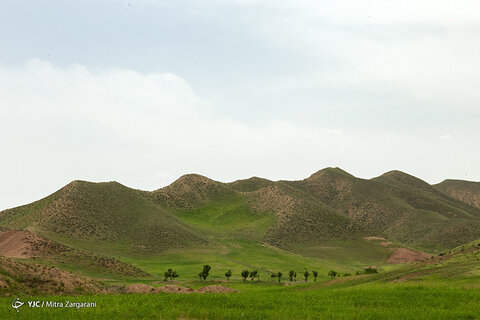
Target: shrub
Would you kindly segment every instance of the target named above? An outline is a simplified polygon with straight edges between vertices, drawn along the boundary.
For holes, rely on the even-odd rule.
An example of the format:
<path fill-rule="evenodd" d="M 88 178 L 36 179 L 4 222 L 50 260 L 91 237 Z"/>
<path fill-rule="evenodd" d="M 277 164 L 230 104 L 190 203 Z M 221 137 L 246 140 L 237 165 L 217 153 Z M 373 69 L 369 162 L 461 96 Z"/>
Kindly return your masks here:
<path fill-rule="evenodd" d="M 331 270 L 330 272 L 329 270 L 328 276 L 332 278 L 333 280 L 338 274 L 336 271 L 332 270 Z"/>
<path fill-rule="evenodd" d="M 374 274 L 378 273 L 378 270 L 377 269 L 372 267 L 367 267 L 369 268 L 365 268 L 364 271 L 365 274 Z"/>

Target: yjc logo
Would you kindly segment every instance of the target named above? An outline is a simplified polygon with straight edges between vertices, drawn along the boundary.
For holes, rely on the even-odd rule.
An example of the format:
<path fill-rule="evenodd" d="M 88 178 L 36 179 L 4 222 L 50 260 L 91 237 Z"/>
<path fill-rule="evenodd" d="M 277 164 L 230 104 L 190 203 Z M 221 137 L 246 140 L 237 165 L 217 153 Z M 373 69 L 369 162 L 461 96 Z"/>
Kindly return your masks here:
<path fill-rule="evenodd" d="M 23 302 L 22 302 L 18 299 L 20 298 L 17 298 L 12 301 L 12 307 L 18 311 L 16 312 L 19 312 L 19 308 L 25 303 Z"/>

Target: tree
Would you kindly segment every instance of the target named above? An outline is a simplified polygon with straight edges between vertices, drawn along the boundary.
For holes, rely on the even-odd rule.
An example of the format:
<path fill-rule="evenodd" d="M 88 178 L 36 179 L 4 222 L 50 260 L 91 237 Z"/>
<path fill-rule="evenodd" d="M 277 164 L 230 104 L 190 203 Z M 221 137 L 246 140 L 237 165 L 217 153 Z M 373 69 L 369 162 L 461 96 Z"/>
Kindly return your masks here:
<path fill-rule="evenodd" d="M 294 276 L 295 272 L 292 270 L 290 272 L 289 270 L 288 277 L 289 275 L 289 279 L 292 283 Z"/>
<path fill-rule="evenodd" d="M 277 274 L 278 280 L 278 282 L 281 282 L 281 279 L 283 275 L 283 273 L 279 271 Z"/>
<path fill-rule="evenodd" d="M 167 281 L 168 279 L 173 280 L 178 277 L 179 277 L 179 275 L 176 271 L 172 269 L 168 269 L 165 273 L 164 271 L 164 281 Z"/>
<path fill-rule="evenodd" d="M 241 275 L 243 279 L 243 281 L 246 281 L 246 279 L 249 275 L 251 273 L 247 270 L 243 270 L 241 273 Z"/>
<path fill-rule="evenodd" d="M 317 271 L 312 271 L 312 273 L 314 277 L 314 281 L 317 281 L 318 273 Z"/>
<path fill-rule="evenodd" d="M 228 282 L 232 274 L 231 270 L 228 270 L 225 274 L 225 275 L 227 279 Z"/>
<path fill-rule="evenodd" d="M 203 269 L 201 273 L 199 273 L 200 278 L 203 278 L 203 280 L 206 280 L 209 275 L 209 271 L 211 270 L 211 266 L 207 265 L 205 265 L 204 264 Z"/>
<path fill-rule="evenodd" d="M 174 270 L 172 274 L 171 273 L 172 279 L 173 280 L 179 277 L 179 274 Z"/>
<path fill-rule="evenodd" d="M 338 273 L 336 271 L 332 270 L 328 273 L 328 276 L 332 278 L 333 280 L 337 275 Z"/>
<path fill-rule="evenodd" d="M 257 276 L 258 278 L 258 271 L 256 270 L 254 270 L 250 272 L 250 277 L 252 282 Z"/>
<path fill-rule="evenodd" d="M 297 273 L 295 271 L 294 274 L 294 281 L 296 282 Z"/>
<path fill-rule="evenodd" d="M 305 281 L 306 283 L 310 274 L 307 269 L 304 273 Z"/>

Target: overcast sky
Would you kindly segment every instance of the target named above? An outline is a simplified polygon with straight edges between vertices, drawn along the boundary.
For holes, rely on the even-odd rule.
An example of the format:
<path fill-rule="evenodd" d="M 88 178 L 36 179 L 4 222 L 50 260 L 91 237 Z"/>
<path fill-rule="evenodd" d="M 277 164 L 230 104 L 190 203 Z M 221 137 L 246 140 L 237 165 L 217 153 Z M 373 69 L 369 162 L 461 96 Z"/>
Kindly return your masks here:
<path fill-rule="evenodd" d="M 480 181 L 480 5 L 478 1 L 414 0 L 269 1 L 245 0 L 227 1 L 97 0 L 47 1 L 1 0 L 0 5 L 0 210 L 37 200 L 53 192 L 75 179 L 94 181 L 117 181 L 131 187 L 152 190 L 167 185 L 185 173 L 198 173 L 223 182 L 256 176 L 272 179 L 301 179 L 326 166 L 338 166 L 359 177 L 370 178 L 397 168 L 435 184 L 447 178 Z"/>

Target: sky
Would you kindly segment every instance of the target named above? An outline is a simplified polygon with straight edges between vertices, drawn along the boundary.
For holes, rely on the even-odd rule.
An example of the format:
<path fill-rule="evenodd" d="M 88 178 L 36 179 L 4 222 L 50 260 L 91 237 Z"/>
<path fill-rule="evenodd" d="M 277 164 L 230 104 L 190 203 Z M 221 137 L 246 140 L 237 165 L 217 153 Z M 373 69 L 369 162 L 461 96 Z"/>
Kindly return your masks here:
<path fill-rule="evenodd" d="M 1 0 L 0 5 L 0 210 L 32 202 L 52 193 L 73 180 L 116 181 L 133 188 L 154 190 L 169 184 L 185 173 L 197 173 L 225 182 L 256 176 L 277 180 L 300 180 L 325 167 L 340 167 L 358 177 L 371 178 L 395 168 L 437 184 L 447 178 L 480 181 L 480 78 L 480 4 L 476 1 L 416 0 L 320 1 L 298 0 L 273 1 L 243 0 L 224 1 L 110 0 Z"/>

